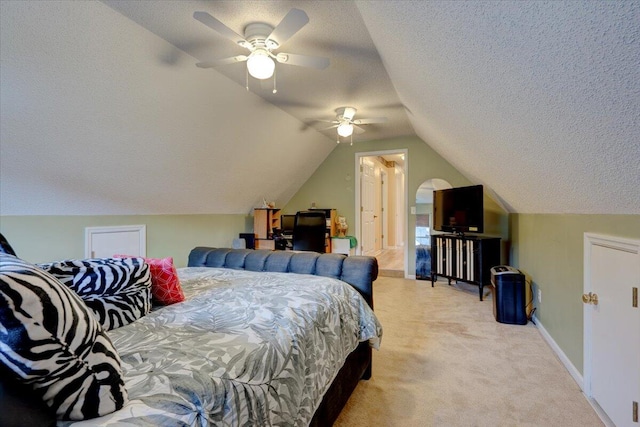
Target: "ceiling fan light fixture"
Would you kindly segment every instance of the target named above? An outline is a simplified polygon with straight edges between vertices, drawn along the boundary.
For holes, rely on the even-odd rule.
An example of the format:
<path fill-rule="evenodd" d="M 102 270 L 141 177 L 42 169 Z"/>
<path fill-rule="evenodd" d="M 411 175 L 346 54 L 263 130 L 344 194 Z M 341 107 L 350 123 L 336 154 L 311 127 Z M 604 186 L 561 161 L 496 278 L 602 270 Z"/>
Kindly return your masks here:
<path fill-rule="evenodd" d="M 272 77 L 275 69 L 275 63 L 266 50 L 262 49 L 256 49 L 249 57 L 247 61 L 247 68 L 250 75 L 257 79 L 263 80 Z"/>
<path fill-rule="evenodd" d="M 353 125 L 348 122 L 342 122 L 337 128 L 337 132 L 340 136 L 344 137 L 348 137 L 352 135 L 353 131 Z"/>

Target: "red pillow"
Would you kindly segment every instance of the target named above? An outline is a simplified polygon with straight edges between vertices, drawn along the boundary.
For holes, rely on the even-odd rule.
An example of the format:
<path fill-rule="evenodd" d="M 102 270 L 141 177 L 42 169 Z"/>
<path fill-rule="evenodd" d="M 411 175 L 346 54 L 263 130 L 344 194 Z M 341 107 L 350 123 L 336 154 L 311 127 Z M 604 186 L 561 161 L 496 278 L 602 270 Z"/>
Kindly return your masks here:
<path fill-rule="evenodd" d="M 164 305 L 168 305 L 184 301 L 185 299 L 177 274 L 176 267 L 174 266 L 172 256 L 165 258 L 143 258 L 150 268 L 151 280 L 151 291 L 154 302 Z M 113 255 L 117 258 L 129 258 L 136 256 L 124 255 Z"/>

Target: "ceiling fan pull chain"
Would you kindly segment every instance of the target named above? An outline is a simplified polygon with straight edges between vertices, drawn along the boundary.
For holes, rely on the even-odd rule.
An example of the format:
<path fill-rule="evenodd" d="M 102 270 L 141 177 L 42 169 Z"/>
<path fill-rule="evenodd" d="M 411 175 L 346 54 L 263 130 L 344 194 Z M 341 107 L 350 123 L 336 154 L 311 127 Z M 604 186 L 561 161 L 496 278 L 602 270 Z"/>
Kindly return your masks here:
<path fill-rule="evenodd" d="M 273 82 L 273 94 L 275 94 L 277 93 L 276 82 L 276 70 L 274 67 Z"/>
<path fill-rule="evenodd" d="M 249 91 L 249 77 L 248 68 L 246 68 L 246 82 L 245 86 L 247 91 Z"/>
<path fill-rule="evenodd" d="M 350 139 L 350 146 L 354 145 L 353 144 L 353 134 L 351 134 Z"/>

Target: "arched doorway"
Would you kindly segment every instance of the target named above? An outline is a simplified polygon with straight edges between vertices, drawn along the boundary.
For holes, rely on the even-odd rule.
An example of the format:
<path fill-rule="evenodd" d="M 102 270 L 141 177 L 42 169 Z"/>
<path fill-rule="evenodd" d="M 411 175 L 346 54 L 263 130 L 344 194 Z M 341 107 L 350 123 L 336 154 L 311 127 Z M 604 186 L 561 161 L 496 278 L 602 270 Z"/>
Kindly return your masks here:
<path fill-rule="evenodd" d="M 452 187 L 450 183 L 442 179 L 434 178 L 425 181 L 421 184 L 416 192 L 416 215 L 415 236 L 416 258 L 416 279 L 421 280 L 430 280 L 431 266 L 430 247 L 432 224 L 433 226 L 433 191 Z"/>

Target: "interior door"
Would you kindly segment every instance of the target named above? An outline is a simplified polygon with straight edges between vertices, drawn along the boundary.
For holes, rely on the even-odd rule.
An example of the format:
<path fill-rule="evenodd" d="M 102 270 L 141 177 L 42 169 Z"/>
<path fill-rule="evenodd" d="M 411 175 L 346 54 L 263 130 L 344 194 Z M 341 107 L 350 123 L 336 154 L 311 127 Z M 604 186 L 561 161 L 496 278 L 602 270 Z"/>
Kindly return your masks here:
<path fill-rule="evenodd" d="M 617 427 L 630 426 L 638 426 L 638 419 L 634 420 L 634 401 L 637 418 L 637 405 L 640 400 L 640 308 L 634 306 L 633 295 L 633 288 L 640 286 L 640 260 L 639 251 L 626 246 L 617 246 L 609 241 L 593 240 L 588 249 L 590 259 L 585 261 L 585 332 L 590 326 L 590 336 L 585 336 L 585 384 L 587 393 Z M 592 297 L 597 294 L 597 301 Z"/>
<path fill-rule="evenodd" d="M 381 177 L 381 216 L 380 214 L 381 222 L 381 249 L 385 249 L 389 246 L 389 242 L 388 238 L 389 234 L 388 203 L 388 178 L 387 173 L 381 170 L 380 179 Z"/>
<path fill-rule="evenodd" d="M 395 179 L 396 187 L 395 192 L 396 196 L 395 217 L 395 228 L 396 226 L 395 234 L 396 238 L 395 243 L 396 246 L 404 246 L 405 224 L 406 221 L 405 216 L 405 188 L 404 190 L 405 182 L 405 178 L 404 171 L 396 165 L 395 172 Z"/>
<path fill-rule="evenodd" d="M 375 208 L 375 176 L 374 165 L 372 161 L 366 158 L 361 158 L 362 171 L 361 176 L 361 213 L 362 235 L 362 255 L 370 255 L 375 252 L 375 222 L 374 218 Z"/>
<path fill-rule="evenodd" d="M 375 181 L 374 195 L 374 250 L 376 254 L 379 254 L 382 249 L 382 237 L 383 233 L 382 224 L 382 169 L 376 158 L 374 161 L 374 183 Z"/>

